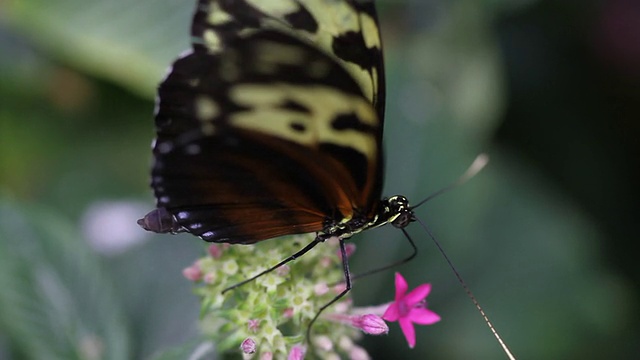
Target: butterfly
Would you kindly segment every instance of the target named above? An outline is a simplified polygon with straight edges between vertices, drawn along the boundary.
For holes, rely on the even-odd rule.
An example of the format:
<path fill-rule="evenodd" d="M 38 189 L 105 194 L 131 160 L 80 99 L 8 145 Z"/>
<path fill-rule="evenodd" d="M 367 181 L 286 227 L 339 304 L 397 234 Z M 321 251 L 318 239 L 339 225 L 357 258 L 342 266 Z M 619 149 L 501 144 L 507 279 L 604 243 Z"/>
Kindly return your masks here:
<path fill-rule="evenodd" d="M 361 231 L 389 223 L 402 229 L 415 219 L 412 209 L 404 195 L 381 199 L 383 180 L 382 145 L 384 110 L 384 76 L 381 41 L 373 0 L 199 0 L 191 28 L 192 49 L 176 60 L 159 87 L 155 113 L 156 138 L 154 142 L 151 184 L 158 206 L 137 222 L 147 230 L 159 233 L 188 232 L 210 242 L 237 244 L 250 244 L 285 235 L 317 232 L 316 240 L 306 250 L 331 237 L 344 240 Z"/>

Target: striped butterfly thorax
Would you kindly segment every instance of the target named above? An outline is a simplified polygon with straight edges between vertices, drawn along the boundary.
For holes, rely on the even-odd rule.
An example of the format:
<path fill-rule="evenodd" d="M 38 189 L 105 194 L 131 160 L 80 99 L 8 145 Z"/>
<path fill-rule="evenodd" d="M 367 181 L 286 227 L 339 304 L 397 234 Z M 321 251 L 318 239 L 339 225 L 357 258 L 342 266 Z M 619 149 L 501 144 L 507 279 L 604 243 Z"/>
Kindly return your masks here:
<path fill-rule="evenodd" d="M 397 196 L 380 200 L 382 185 L 382 137 L 384 106 L 384 89 L 381 44 L 373 0 L 199 0 L 192 24 L 193 48 L 175 62 L 159 88 L 155 114 L 157 136 L 153 148 L 152 186 L 157 200 L 157 208 L 138 221 L 145 229 L 157 232 L 189 232 L 207 241 L 248 244 L 284 235 L 318 232 L 323 239 L 333 236 L 346 238 L 367 228 L 391 223 L 402 228 L 414 218 L 405 197 Z"/>

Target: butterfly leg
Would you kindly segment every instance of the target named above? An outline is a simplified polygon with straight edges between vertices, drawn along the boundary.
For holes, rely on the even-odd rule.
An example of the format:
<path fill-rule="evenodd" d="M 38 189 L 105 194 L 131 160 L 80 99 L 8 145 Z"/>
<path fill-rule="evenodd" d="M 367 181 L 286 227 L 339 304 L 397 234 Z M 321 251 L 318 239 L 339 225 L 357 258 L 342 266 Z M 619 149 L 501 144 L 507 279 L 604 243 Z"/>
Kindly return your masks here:
<path fill-rule="evenodd" d="M 307 331 L 306 337 L 310 344 L 310 340 L 311 330 L 313 325 L 323 311 L 339 300 L 350 291 L 352 287 L 351 276 L 346 248 L 345 247 L 345 240 L 340 237 L 339 242 L 341 255 L 344 274 L 345 280 L 345 289 L 339 294 L 335 297 L 329 302 L 321 307 L 316 314 L 309 324 Z"/>
<path fill-rule="evenodd" d="M 268 269 L 263 271 L 256 275 L 250 278 L 226 288 L 222 292 L 222 294 L 241 286 L 254 280 L 266 274 L 271 272 L 284 265 L 300 257 L 312 249 L 318 244 L 325 241 L 326 237 L 318 235 L 313 241 L 303 248 L 294 254 Z"/>

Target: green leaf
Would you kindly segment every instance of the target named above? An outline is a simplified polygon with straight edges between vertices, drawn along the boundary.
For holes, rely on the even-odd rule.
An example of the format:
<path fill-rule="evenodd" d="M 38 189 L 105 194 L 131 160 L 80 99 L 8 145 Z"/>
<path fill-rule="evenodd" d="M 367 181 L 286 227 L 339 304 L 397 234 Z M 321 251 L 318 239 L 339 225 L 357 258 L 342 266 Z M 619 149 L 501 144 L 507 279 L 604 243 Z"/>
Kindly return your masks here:
<path fill-rule="evenodd" d="M 0 309 L 0 326 L 17 358 L 38 359 L 130 359 L 127 322 L 112 289 L 112 284 L 102 270 L 97 258 L 75 232 L 69 223 L 47 210 L 33 206 L 22 206 L 0 196 Z"/>
<path fill-rule="evenodd" d="M 187 1 L 153 0 L 141 0 L 133 2 L 126 0 L 112 0 L 108 1 L 92 0 L 60 0 L 56 1 L 36 0 L 11 1 L 1 7 L 5 8 L 6 20 L 49 52 L 55 57 L 95 75 L 113 80 L 135 92 L 152 98 L 156 86 L 163 73 L 175 56 L 189 47 L 189 23 L 195 2 Z"/>

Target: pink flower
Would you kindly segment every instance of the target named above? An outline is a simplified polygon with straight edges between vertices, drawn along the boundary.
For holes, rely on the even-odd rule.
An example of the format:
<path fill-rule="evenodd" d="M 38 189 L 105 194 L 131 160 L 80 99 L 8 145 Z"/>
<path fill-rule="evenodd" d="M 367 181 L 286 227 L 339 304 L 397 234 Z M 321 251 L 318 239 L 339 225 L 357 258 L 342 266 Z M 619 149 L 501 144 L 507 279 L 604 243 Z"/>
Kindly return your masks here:
<path fill-rule="evenodd" d="M 396 293 L 394 302 L 392 302 L 385 312 L 382 318 L 387 321 L 398 321 L 402 331 L 408 342 L 410 348 L 414 347 L 416 342 L 414 324 L 425 325 L 433 324 L 440 321 L 440 316 L 425 307 L 427 306 L 425 299 L 431 291 L 431 284 L 422 284 L 407 294 L 408 285 L 406 281 L 400 273 L 395 273 L 395 279 Z"/>

